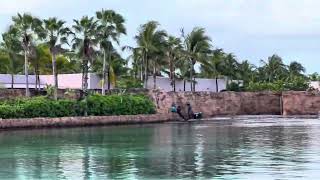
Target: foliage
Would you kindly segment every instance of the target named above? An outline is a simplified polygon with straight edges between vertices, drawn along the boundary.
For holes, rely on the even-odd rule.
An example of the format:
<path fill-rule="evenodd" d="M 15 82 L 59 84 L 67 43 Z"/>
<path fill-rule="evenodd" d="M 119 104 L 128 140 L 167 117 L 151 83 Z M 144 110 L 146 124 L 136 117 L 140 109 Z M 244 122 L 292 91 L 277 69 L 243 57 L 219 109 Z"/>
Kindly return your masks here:
<path fill-rule="evenodd" d="M 49 98 L 54 98 L 54 90 L 55 92 L 54 86 L 50 85 L 45 85 L 47 86 L 43 89 L 46 91 L 46 96 Z"/>
<path fill-rule="evenodd" d="M 55 101 L 46 97 L 36 97 L 34 98 L 26 98 L 11 100 L 4 101 L 0 102 L 0 117 L 5 119 L 10 118 L 24 118 L 47 117 L 59 117 L 78 116 L 82 116 L 84 112 L 84 101 L 68 100 L 59 100 Z M 155 108 L 151 100 L 143 96 L 123 95 L 117 95 L 105 96 L 97 95 L 93 95 L 88 97 L 88 115 L 100 116 L 119 115 L 129 115 L 146 114 L 150 114 L 155 113 Z"/>
<path fill-rule="evenodd" d="M 227 90 L 230 91 L 240 92 L 244 90 L 242 86 L 241 88 L 239 84 L 235 82 L 232 82 L 227 85 Z"/>
<path fill-rule="evenodd" d="M 308 80 L 307 82 L 304 78 L 298 77 L 296 77 L 296 78 L 290 81 L 284 81 L 280 80 L 275 82 L 250 82 L 248 86 L 246 88 L 247 91 L 273 91 L 277 92 L 286 91 L 305 91 L 308 89 L 309 85 Z"/>
<path fill-rule="evenodd" d="M 121 36 L 126 35 L 125 18 L 113 10 L 106 10 L 102 9 L 93 16 L 84 16 L 78 20 L 74 20 L 72 27 L 67 27 L 68 23 L 53 17 L 42 20 L 30 14 L 18 14 L 12 18 L 12 23 L 7 32 L 3 33 L 0 49 L 0 73 L 20 74 L 55 74 L 55 93 L 58 82 L 57 77 L 59 73 L 83 73 L 82 91 L 85 96 L 89 94 L 87 89 L 88 85 L 87 79 L 89 72 L 97 73 L 103 80 L 108 79 L 108 88 L 110 84 L 123 89 L 139 87 L 142 81 L 147 88 L 148 77 L 153 74 L 154 85 L 156 89 L 156 77 L 165 74 L 169 76 L 173 92 L 175 88 L 176 79 L 191 82 L 192 90 L 196 90 L 193 78 L 198 77 L 216 79 L 226 77 L 231 80 L 243 80 L 244 89 L 249 91 L 266 90 L 278 91 L 283 90 L 304 90 L 310 80 L 318 81 L 320 78 L 319 74 L 305 75 L 306 70 L 304 66 L 295 60 L 287 65 L 279 55 L 274 54 L 266 59 L 262 59 L 260 65 L 253 65 L 247 60 L 239 60 L 234 54 L 226 52 L 222 49 L 213 48 L 212 41 L 204 28 L 196 27 L 190 32 L 186 34 L 182 28 L 180 36 L 174 36 L 161 29 L 159 23 L 151 20 L 140 26 L 135 37 L 136 45 L 133 47 L 125 46 L 121 49 L 131 49 L 128 60 L 124 58 L 119 51 Z M 228 89 L 236 91 L 240 89 L 234 84 L 230 84 Z"/>
<path fill-rule="evenodd" d="M 109 96 L 93 95 L 88 98 L 88 114 L 91 115 L 97 116 L 98 115 L 129 115 L 146 114 L 150 114 L 155 113 L 155 111 L 153 103 L 148 99 L 142 96 L 122 95 L 123 96 L 113 95 Z"/>
<path fill-rule="evenodd" d="M 140 80 L 133 78 L 127 77 L 123 77 L 123 78 L 119 80 L 116 87 L 122 89 L 140 88 L 144 87 L 143 86 L 142 84 L 143 84 Z"/>

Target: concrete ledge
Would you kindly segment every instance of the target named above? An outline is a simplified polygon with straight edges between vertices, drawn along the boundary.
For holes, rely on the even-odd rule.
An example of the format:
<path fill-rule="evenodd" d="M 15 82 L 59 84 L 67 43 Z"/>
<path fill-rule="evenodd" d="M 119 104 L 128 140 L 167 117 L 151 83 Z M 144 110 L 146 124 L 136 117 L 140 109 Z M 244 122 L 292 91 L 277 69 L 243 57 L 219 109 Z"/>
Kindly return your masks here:
<path fill-rule="evenodd" d="M 155 114 L 151 115 L 139 115 L 117 116 L 106 116 L 74 117 L 50 118 L 38 118 L 16 119 L 0 119 L 0 129 L 8 129 L 27 128 L 31 128 L 54 127 L 70 127 L 87 126 L 110 125 L 121 125 L 145 123 L 158 123 L 172 121 L 177 119 L 177 117 L 171 114 Z"/>

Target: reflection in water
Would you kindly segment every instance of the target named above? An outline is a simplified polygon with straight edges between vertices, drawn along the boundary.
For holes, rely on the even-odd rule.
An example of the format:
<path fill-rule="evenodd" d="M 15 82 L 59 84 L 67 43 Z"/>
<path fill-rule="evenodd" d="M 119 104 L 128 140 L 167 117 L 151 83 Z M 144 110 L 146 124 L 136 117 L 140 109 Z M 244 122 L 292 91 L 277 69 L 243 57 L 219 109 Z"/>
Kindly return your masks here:
<path fill-rule="evenodd" d="M 245 119 L 247 120 L 221 121 L 212 121 L 192 123 L 174 123 L 155 125 L 87 128 L 41 130 L 25 131 L 5 131 L 0 133 L 0 175 L 1 179 L 132 179 L 188 179 L 192 178 L 201 179 L 213 178 L 230 179 L 283 179 L 320 178 L 320 143 L 317 139 L 320 135 L 320 120 L 261 119 Z"/>

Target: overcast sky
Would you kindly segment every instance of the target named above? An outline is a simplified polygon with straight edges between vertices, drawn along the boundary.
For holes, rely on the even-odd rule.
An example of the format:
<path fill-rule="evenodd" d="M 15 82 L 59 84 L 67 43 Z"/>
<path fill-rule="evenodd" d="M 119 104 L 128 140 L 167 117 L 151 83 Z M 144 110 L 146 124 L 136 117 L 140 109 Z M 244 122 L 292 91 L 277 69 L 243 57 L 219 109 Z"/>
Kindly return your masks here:
<path fill-rule="evenodd" d="M 1 0 L 0 7 L 0 32 L 4 32 L 11 22 L 11 16 L 19 12 L 29 12 L 39 17 L 44 18 L 54 16 L 58 17 L 72 23 L 72 19 L 77 19 L 85 15 L 93 16 L 95 11 L 102 9 L 113 9 L 120 13 L 125 17 L 128 31 L 128 37 L 123 38 L 122 45 L 134 45 L 133 37 L 136 33 L 139 25 L 151 20 L 155 20 L 160 22 L 162 27 L 170 33 L 175 35 L 179 35 L 180 30 L 183 26 L 186 32 L 191 31 L 193 27 L 198 26 L 205 27 L 208 33 L 212 38 L 214 47 L 223 48 L 225 51 L 234 53 L 240 60 L 248 60 L 259 66 L 260 59 L 267 59 L 267 57 L 275 53 L 283 57 L 285 62 L 298 61 L 302 63 L 307 69 L 308 73 L 319 72 L 320 62 L 320 16 L 319 8 L 320 6 L 320 0 L 157 0 L 159 1 L 151 0 Z"/>

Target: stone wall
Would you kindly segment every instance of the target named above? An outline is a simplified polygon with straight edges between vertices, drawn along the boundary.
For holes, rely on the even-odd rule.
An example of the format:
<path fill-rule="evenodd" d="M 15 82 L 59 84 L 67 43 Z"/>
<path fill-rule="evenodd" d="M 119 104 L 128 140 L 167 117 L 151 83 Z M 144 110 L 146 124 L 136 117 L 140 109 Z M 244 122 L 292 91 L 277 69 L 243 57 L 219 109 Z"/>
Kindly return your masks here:
<path fill-rule="evenodd" d="M 237 115 L 279 115 L 283 113 L 283 115 L 318 115 L 320 111 L 320 94 L 315 92 L 285 92 L 281 93 L 265 92 L 223 92 L 219 93 L 205 92 L 198 92 L 194 93 L 188 92 L 172 92 L 150 91 L 143 89 L 135 89 L 125 92 L 132 94 L 144 94 L 149 96 L 154 101 L 157 108 L 157 112 L 161 114 L 170 114 L 169 110 L 172 104 L 175 103 L 181 106 L 186 115 L 186 105 L 188 101 L 192 105 L 194 112 L 203 112 L 205 117 Z M 25 89 L 0 89 L 0 100 L 19 97 L 24 97 L 25 93 Z M 80 97 L 80 91 L 76 91 L 68 95 L 64 90 L 59 90 L 59 96 L 62 97 L 76 99 Z M 45 95 L 45 91 L 37 92 L 31 89 L 31 95 Z M 115 90 L 107 91 L 107 94 L 120 94 L 124 91 Z"/>
<path fill-rule="evenodd" d="M 283 111 L 283 115 L 318 115 L 320 111 L 320 94 L 315 92 L 284 92 L 282 93 Z"/>
<path fill-rule="evenodd" d="M 7 99 L 17 98 L 21 97 L 25 97 L 25 89 L 0 89 L 0 100 Z M 30 92 L 31 96 L 44 95 L 45 95 L 45 92 L 43 91 L 39 92 L 34 90 L 35 89 L 30 89 Z"/>
<path fill-rule="evenodd" d="M 281 115 L 281 93 L 263 92 L 256 93 L 250 92 L 243 92 L 239 93 L 235 92 L 223 92 L 219 93 L 201 92 L 192 93 L 186 92 L 159 92 L 153 91 L 150 95 L 153 99 L 157 107 L 158 113 L 168 113 L 171 106 L 174 103 L 182 107 L 182 108 L 186 116 L 187 110 L 186 104 L 190 103 L 193 108 L 193 112 L 203 112 L 204 117 L 222 116 L 229 115 Z"/>
<path fill-rule="evenodd" d="M 115 116 L 83 117 L 74 117 L 52 118 L 39 118 L 17 119 L 0 119 L 0 129 L 24 128 L 31 128 L 54 127 L 68 127 L 87 126 L 110 125 L 125 125 L 129 124 L 150 123 L 154 123 L 165 122 L 177 119 L 176 115 L 168 114 L 156 114 L 152 115 L 143 115 L 121 116 Z"/>

